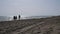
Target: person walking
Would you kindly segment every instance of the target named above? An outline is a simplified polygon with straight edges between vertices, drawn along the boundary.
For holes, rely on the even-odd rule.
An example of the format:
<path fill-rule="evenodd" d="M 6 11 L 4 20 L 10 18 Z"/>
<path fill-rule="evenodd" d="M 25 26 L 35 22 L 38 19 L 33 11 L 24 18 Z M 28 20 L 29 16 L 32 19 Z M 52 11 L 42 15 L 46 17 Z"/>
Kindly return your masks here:
<path fill-rule="evenodd" d="M 16 20 L 17 20 L 17 16 L 13 16 L 13 19 Z"/>
<path fill-rule="evenodd" d="M 20 21 L 21 16 L 19 15 L 18 17 Z"/>

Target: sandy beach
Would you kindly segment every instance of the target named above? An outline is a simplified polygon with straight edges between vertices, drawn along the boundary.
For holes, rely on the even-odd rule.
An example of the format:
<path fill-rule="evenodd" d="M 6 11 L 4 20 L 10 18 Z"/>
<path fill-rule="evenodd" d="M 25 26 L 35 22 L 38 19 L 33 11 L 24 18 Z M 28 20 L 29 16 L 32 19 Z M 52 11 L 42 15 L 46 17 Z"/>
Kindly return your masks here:
<path fill-rule="evenodd" d="M 60 16 L 53 16 L 51 17 L 44 18 L 36 19 L 31 19 L 19 20 L 8 21 L 4 21 L 0 22 L 0 34 L 60 34 Z"/>

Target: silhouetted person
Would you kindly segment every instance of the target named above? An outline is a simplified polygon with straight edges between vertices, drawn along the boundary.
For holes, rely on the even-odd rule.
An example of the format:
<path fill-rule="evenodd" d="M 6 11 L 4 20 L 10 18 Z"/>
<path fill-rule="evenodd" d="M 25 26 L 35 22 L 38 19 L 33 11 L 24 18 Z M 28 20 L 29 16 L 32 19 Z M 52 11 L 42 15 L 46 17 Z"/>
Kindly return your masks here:
<path fill-rule="evenodd" d="M 18 17 L 20 21 L 21 16 L 19 15 Z"/>
<path fill-rule="evenodd" d="M 17 20 L 17 16 L 13 16 L 13 19 L 16 20 Z"/>

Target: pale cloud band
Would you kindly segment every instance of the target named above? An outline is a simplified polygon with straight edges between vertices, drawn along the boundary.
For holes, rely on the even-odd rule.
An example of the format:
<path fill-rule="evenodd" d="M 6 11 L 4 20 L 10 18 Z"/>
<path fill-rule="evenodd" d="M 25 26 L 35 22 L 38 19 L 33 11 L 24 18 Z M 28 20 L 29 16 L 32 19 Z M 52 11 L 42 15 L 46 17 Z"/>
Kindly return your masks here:
<path fill-rule="evenodd" d="M 18 15 L 20 11 L 21 13 L 21 15 L 26 16 L 31 16 L 36 15 L 34 16 L 39 15 L 60 15 L 60 0 L 0 0 L 0 16 L 9 16 Z"/>

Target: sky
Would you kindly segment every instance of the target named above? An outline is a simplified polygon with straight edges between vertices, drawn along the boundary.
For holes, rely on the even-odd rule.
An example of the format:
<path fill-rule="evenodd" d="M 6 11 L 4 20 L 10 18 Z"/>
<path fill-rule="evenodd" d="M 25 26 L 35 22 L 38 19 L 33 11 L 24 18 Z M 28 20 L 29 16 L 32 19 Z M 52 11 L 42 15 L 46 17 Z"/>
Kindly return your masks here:
<path fill-rule="evenodd" d="M 42 16 L 49 15 L 47 16 L 52 15 L 60 15 L 60 0 L 0 0 L 0 16 L 13 16 L 21 14 L 19 15 L 24 16 L 41 16 L 44 15 Z"/>

